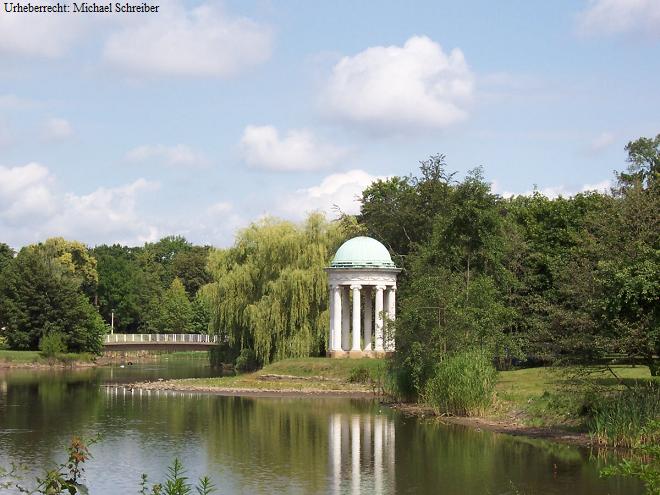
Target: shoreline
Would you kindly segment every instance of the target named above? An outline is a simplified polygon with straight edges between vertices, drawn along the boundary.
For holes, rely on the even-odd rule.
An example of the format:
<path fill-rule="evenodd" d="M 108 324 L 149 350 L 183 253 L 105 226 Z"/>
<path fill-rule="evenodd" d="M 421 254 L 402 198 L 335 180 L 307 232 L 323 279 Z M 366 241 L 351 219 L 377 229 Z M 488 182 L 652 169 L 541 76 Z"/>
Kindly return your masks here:
<path fill-rule="evenodd" d="M 95 367 L 103 365 L 95 362 L 57 362 L 50 363 L 44 362 L 22 362 L 0 361 L 0 369 L 25 369 L 46 370 L 55 368 L 60 369 L 90 368 Z"/>
<path fill-rule="evenodd" d="M 262 388 L 228 387 L 201 386 L 177 384 L 171 381 L 153 382 L 138 382 L 124 385 L 133 389 L 152 390 L 158 390 L 183 393 L 190 392 L 224 396 L 268 397 L 309 398 L 314 397 L 335 398 L 345 398 L 378 399 L 379 396 L 368 390 L 343 390 L 312 388 Z"/>
<path fill-rule="evenodd" d="M 490 432 L 534 439 L 546 440 L 580 447 L 596 447 L 600 449 L 612 448 L 594 443 L 588 433 L 571 431 L 555 427 L 539 427 L 527 426 L 516 421 L 505 418 L 492 418 L 477 416 L 472 417 L 458 416 L 445 416 L 437 414 L 432 408 L 418 404 L 394 402 L 386 405 L 408 416 L 430 418 L 440 422 L 463 426 L 476 430 L 485 430 Z"/>

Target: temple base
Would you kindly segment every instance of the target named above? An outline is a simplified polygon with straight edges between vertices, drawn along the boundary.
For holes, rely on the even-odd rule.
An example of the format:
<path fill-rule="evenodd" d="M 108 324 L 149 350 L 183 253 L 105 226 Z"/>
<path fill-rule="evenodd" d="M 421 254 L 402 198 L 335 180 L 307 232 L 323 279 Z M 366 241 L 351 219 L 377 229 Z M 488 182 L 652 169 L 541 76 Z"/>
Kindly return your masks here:
<path fill-rule="evenodd" d="M 382 358 L 390 356 L 394 354 L 394 351 L 377 351 L 373 350 L 355 351 L 351 351 L 338 350 L 334 351 L 328 351 L 327 357 L 335 359 L 349 359 L 372 358 Z"/>

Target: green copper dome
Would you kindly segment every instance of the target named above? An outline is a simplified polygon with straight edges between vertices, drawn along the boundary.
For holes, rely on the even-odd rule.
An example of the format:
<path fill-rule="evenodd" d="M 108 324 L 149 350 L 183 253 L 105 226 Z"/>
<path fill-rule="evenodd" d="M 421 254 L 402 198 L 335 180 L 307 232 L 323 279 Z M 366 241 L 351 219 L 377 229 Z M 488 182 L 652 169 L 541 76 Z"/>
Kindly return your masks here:
<path fill-rule="evenodd" d="M 370 237 L 360 236 L 351 239 L 345 242 L 337 251 L 331 265 L 332 268 L 396 268 L 386 247 L 378 241 Z"/>

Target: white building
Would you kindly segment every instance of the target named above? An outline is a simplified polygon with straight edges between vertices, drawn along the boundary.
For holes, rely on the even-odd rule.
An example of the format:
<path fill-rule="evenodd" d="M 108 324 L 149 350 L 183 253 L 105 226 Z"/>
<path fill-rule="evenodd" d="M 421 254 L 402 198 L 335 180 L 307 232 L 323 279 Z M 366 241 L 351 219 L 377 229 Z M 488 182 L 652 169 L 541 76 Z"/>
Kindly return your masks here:
<path fill-rule="evenodd" d="M 330 266 L 326 270 L 329 276 L 330 310 L 330 327 L 328 353 L 330 357 L 351 357 L 378 356 L 395 350 L 394 335 L 384 335 L 384 319 L 395 320 L 395 300 L 397 275 L 401 270 L 395 266 L 386 247 L 375 239 L 362 236 L 348 240 L 339 248 Z"/>

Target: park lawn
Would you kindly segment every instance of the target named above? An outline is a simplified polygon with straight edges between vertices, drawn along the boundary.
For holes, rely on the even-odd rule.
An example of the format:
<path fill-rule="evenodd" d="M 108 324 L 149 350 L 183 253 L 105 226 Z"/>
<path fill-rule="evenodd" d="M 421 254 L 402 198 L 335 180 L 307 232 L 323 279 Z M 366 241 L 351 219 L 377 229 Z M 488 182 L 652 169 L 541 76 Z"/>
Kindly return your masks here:
<path fill-rule="evenodd" d="M 67 353 L 59 354 L 52 358 L 44 358 L 39 351 L 0 350 L 0 364 L 4 364 L 20 366 L 41 365 L 45 366 L 55 364 L 65 364 L 88 363 L 94 361 L 94 355 L 87 353 Z"/>
<path fill-rule="evenodd" d="M 576 368 L 533 368 L 499 372 L 496 388 L 496 398 L 492 416 L 515 418 L 527 426 L 558 427 L 579 430 L 583 429 L 583 409 L 588 403 L 588 393 L 603 394 L 635 383 L 652 380 L 648 367 L 644 366 L 621 366 L 611 367 L 621 379 L 617 379 L 608 371 L 600 371 L 588 374 L 576 375 Z"/>
<path fill-rule="evenodd" d="M 39 351 L 26 351 L 4 350 L 0 350 L 0 362 L 30 363 L 38 362 L 41 358 Z"/>

